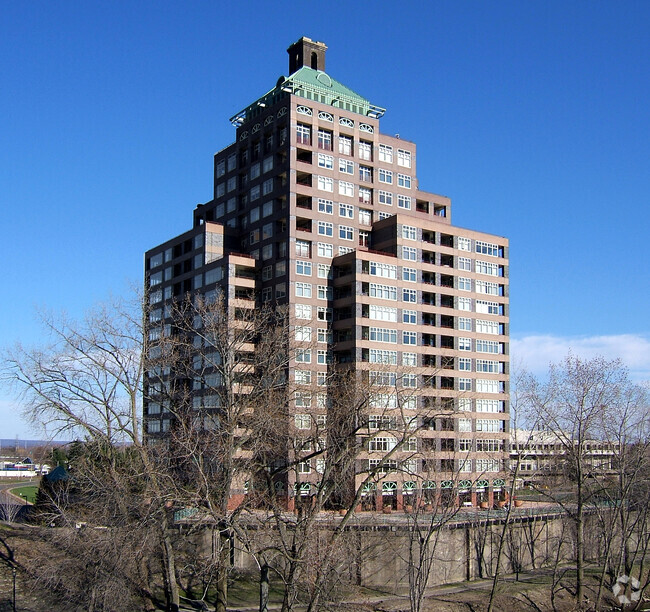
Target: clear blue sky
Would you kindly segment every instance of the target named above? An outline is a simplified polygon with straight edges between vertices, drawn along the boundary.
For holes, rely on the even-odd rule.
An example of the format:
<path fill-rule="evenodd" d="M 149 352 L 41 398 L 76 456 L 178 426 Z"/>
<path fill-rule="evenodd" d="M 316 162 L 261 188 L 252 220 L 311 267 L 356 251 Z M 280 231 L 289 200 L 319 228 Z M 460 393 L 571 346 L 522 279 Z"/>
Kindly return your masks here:
<path fill-rule="evenodd" d="M 141 282 L 143 251 L 191 227 L 193 206 L 212 197 L 212 154 L 234 140 L 234 129 L 227 119 L 274 85 L 279 76 L 288 72 L 286 48 L 303 34 L 328 44 L 327 72 L 386 110 L 381 130 L 417 142 L 420 188 L 452 197 L 454 224 L 508 236 L 511 242 L 511 327 L 514 354 L 535 368 L 564 355 L 567 349 L 624 357 L 638 379 L 650 378 L 649 302 L 650 86 L 650 2 L 307 2 L 278 4 L 270 2 L 5 2 L 0 9 L 0 199 L 2 218 L 3 299 L 0 303 L 0 345 L 39 342 L 34 310 L 39 306 L 76 315 L 110 293 L 127 293 L 129 284 Z M 0 438 L 29 434 L 5 392 L 0 392 Z"/>

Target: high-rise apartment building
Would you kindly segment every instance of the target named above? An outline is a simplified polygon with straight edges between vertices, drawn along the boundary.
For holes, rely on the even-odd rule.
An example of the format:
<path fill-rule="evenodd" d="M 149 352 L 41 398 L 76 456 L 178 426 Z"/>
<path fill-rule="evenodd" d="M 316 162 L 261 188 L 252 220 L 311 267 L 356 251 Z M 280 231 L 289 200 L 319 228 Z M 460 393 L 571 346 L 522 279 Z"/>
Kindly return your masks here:
<path fill-rule="evenodd" d="M 325 44 L 303 38 L 289 48 L 289 75 L 231 119 L 236 129 L 235 141 L 214 156 L 214 199 L 195 208 L 193 229 L 146 252 L 146 271 L 152 344 L 168 321 L 170 303 L 190 293 L 213 297 L 217 291 L 238 308 L 255 308 L 267 303 L 288 306 L 297 351 L 288 365 L 287 379 L 301 388 L 289 402 L 290 429 L 312 428 L 314 410 L 305 415 L 305 405 L 322 407 L 322 423 L 326 422 L 331 373 L 336 368 L 354 369 L 368 386 L 367 442 L 359 460 L 370 470 L 395 443 L 389 431 L 396 420 L 410 420 L 415 435 L 385 464 L 375 485 L 368 487 L 366 498 L 398 506 L 414 488 L 451 489 L 466 503 L 489 499 L 504 486 L 503 472 L 508 453 L 508 242 L 505 238 L 452 226 L 450 199 L 418 188 L 416 144 L 379 131 L 383 110 L 325 73 Z M 150 439 L 165 435 L 174 420 L 151 390 L 145 400 L 145 430 Z M 318 475 L 316 462 L 302 465 L 303 493 Z M 194 408 L 210 405 L 200 388 L 195 391 Z M 290 496 L 295 489 L 291 478 L 285 483 Z"/>

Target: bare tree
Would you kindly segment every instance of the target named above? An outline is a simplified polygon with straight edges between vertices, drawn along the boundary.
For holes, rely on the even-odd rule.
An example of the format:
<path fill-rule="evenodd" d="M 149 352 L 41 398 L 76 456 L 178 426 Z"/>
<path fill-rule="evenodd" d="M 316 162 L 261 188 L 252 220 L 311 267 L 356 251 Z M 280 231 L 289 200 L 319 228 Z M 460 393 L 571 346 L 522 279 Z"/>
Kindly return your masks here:
<path fill-rule="evenodd" d="M 576 567 L 575 595 L 578 606 L 585 604 L 585 529 L 588 513 L 594 513 L 611 485 L 612 467 L 604 464 L 590 450 L 596 443 L 617 451 L 630 452 L 629 438 L 609 435 L 613 423 L 622 423 L 619 419 L 623 418 L 623 430 L 632 425 L 624 416 L 631 408 L 631 398 L 634 397 L 635 411 L 647 415 L 647 400 L 641 396 L 630 382 L 626 371 L 619 360 L 609 361 L 599 357 L 587 361 L 571 355 L 559 364 L 551 366 L 546 382 L 529 381 L 527 392 L 531 410 L 539 417 L 541 428 L 552 435 L 561 447 L 561 463 L 555 464 L 555 473 L 561 468 L 564 485 L 569 495 L 559 496 L 556 489 L 539 488 L 562 509 L 573 526 Z M 615 496 L 623 495 L 620 487 Z"/>
<path fill-rule="evenodd" d="M 96 518 L 97 525 L 138 526 L 144 516 L 152 518 L 149 522 L 161 560 L 160 567 L 169 610 L 178 609 L 179 601 L 170 517 L 165 510 L 166 494 L 147 448 L 143 444 L 140 433 L 141 382 L 144 369 L 144 353 L 142 349 L 142 311 L 139 303 L 116 302 L 96 308 L 81 321 L 71 321 L 66 318 L 42 317 L 51 342 L 45 347 L 30 350 L 19 345 L 6 355 L 3 377 L 14 384 L 22 399 L 26 414 L 34 423 L 44 425 L 53 435 L 86 439 L 90 454 L 74 473 L 75 484 L 83 494 L 86 519 L 103 506 L 110 508 L 111 517 L 101 512 Z M 110 588 L 105 595 L 112 597 Z"/>

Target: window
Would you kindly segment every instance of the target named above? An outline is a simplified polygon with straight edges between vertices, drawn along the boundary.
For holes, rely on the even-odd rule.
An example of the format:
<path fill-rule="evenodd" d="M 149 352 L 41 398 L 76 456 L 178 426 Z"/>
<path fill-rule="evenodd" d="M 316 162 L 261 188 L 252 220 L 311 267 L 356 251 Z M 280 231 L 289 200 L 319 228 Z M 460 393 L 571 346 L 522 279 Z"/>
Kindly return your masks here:
<path fill-rule="evenodd" d="M 402 340 L 403 344 L 408 345 L 416 345 L 417 343 L 417 333 L 415 332 L 407 331 L 403 331 L 403 336 Z"/>
<path fill-rule="evenodd" d="M 491 334 L 495 335 L 499 334 L 499 322 L 476 319 L 476 331 L 479 333 Z"/>
<path fill-rule="evenodd" d="M 458 310 L 469 311 L 471 311 L 471 298 L 462 297 L 458 297 L 457 300 L 457 306 Z"/>
<path fill-rule="evenodd" d="M 409 324 L 417 324 L 417 312 L 414 310 L 403 310 L 402 313 L 403 318 L 403 322 Z"/>
<path fill-rule="evenodd" d="M 358 147 L 358 155 L 360 159 L 369 161 L 372 160 L 372 143 L 364 141 L 360 141 Z"/>
<path fill-rule="evenodd" d="M 270 194 L 273 190 L 274 185 L 273 180 L 272 178 L 265 180 L 262 185 L 262 195 L 266 195 Z"/>
<path fill-rule="evenodd" d="M 480 293 L 485 294 L 498 296 L 500 293 L 498 284 L 493 282 L 476 280 L 475 283 L 475 289 L 476 293 Z"/>
<path fill-rule="evenodd" d="M 500 372 L 499 362 L 494 360 L 476 359 L 476 371 L 478 372 L 495 374 Z"/>
<path fill-rule="evenodd" d="M 350 204 L 339 203 L 339 216 L 352 219 L 354 218 L 354 206 Z"/>
<path fill-rule="evenodd" d="M 458 381 L 458 387 L 460 391 L 471 391 L 472 387 L 472 382 L 470 378 L 459 378 Z"/>
<path fill-rule="evenodd" d="M 369 274 L 381 277 L 387 278 L 396 279 L 397 275 L 397 266 L 395 265 L 371 261 L 369 267 Z"/>
<path fill-rule="evenodd" d="M 371 384 L 386 386 L 395 386 L 397 378 L 395 373 L 388 372 L 382 371 L 369 371 L 369 380 Z"/>
<path fill-rule="evenodd" d="M 378 211 L 378 220 L 382 220 L 394 216 L 393 214 L 386 212 L 382 211 Z"/>
<path fill-rule="evenodd" d="M 396 287 L 378 284 L 374 283 L 369 283 L 369 293 L 371 297 L 382 299 L 393 300 L 397 300 L 397 291 Z"/>
<path fill-rule="evenodd" d="M 404 281 L 413 282 L 417 282 L 417 270 L 413 268 L 403 267 L 402 270 L 402 277 Z"/>
<path fill-rule="evenodd" d="M 471 271 L 471 260 L 470 258 L 462 257 L 458 257 L 457 264 L 457 269 L 467 271 Z"/>
<path fill-rule="evenodd" d="M 327 372 L 317 372 L 317 385 L 320 386 L 325 386 L 327 383 Z"/>
<path fill-rule="evenodd" d="M 331 237 L 333 236 L 333 223 L 329 222 L 319 221 L 318 224 L 318 234 Z"/>
<path fill-rule="evenodd" d="M 325 214 L 333 214 L 333 201 L 320 198 L 318 200 L 318 211 Z"/>
<path fill-rule="evenodd" d="M 378 349 L 369 349 L 369 363 L 381 363 L 389 365 L 397 365 L 397 351 L 386 350 Z"/>
<path fill-rule="evenodd" d="M 459 439 L 459 451 L 462 452 L 470 452 L 472 449 L 472 440 L 470 439 Z"/>
<path fill-rule="evenodd" d="M 342 195 L 352 197 L 354 196 L 354 184 L 350 182 L 339 180 L 339 194 Z"/>
<path fill-rule="evenodd" d="M 318 148 L 325 150 L 332 150 L 332 132 L 327 130 L 319 129 L 318 132 Z"/>
<path fill-rule="evenodd" d="M 472 400 L 468 398 L 461 398 L 457 400 L 458 404 L 458 410 L 461 411 L 466 411 L 471 412 L 472 408 Z"/>
<path fill-rule="evenodd" d="M 471 251 L 471 240 L 468 238 L 462 237 L 458 237 L 457 242 L 457 248 L 460 250 L 467 251 Z"/>
<path fill-rule="evenodd" d="M 378 172 L 379 182 L 385 183 L 388 184 L 392 184 L 393 182 L 393 175 L 392 171 L 387 170 L 379 168 Z"/>
<path fill-rule="evenodd" d="M 295 304 L 295 315 L 297 319 L 306 319 L 310 320 L 312 317 L 312 308 L 310 305 L 302 304 Z"/>
<path fill-rule="evenodd" d="M 417 353 L 405 352 L 402 355 L 402 363 L 404 366 L 415 367 L 417 366 Z"/>
<path fill-rule="evenodd" d="M 495 244 L 479 241 L 475 241 L 475 247 L 476 253 L 478 253 L 498 257 L 499 255 L 499 250 L 497 245 Z"/>
<path fill-rule="evenodd" d="M 230 171 L 234 170 L 236 167 L 236 156 L 237 155 L 233 154 L 228 157 L 227 162 L 227 170 Z"/>
<path fill-rule="evenodd" d="M 372 171 L 370 167 L 363 166 L 359 165 L 359 180 L 363 181 L 372 182 Z"/>
<path fill-rule="evenodd" d="M 265 240 L 272 237 L 273 233 L 273 223 L 269 223 L 262 226 L 262 240 Z"/>
<path fill-rule="evenodd" d="M 276 285 L 275 290 L 276 299 L 283 298 L 286 296 L 286 287 L 285 283 L 280 283 Z"/>
<path fill-rule="evenodd" d="M 331 344 L 333 339 L 332 336 L 332 332 L 327 330 L 326 328 L 317 328 L 317 341 L 320 343 L 326 343 Z"/>
<path fill-rule="evenodd" d="M 398 186 L 409 189 L 411 188 L 411 177 L 407 175 L 401 174 L 398 173 L 397 177 L 398 181 L 397 180 Z"/>
<path fill-rule="evenodd" d="M 472 321 L 470 318 L 464 317 L 459 317 L 458 320 L 458 328 L 459 330 L 470 331 L 472 330 Z"/>
<path fill-rule="evenodd" d="M 312 263 L 307 261 L 300 260 L 296 260 L 296 273 L 299 275 L 312 276 Z"/>
<path fill-rule="evenodd" d="M 301 341 L 310 342 L 312 337 L 312 328 L 304 326 L 295 326 L 295 337 L 296 341 Z"/>
<path fill-rule="evenodd" d="M 221 159 L 217 164 L 216 169 L 216 174 L 217 178 L 219 178 L 225 174 L 225 160 Z"/>
<path fill-rule="evenodd" d="M 333 169 L 333 156 L 324 154 L 319 152 L 318 157 L 318 166 L 322 168 L 329 169 Z"/>
<path fill-rule="evenodd" d="M 499 343 L 496 341 L 480 340 L 476 340 L 476 351 L 479 352 L 498 354 L 501 353 Z"/>
<path fill-rule="evenodd" d="M 458 369 L 462 371 L 471 371 L 471 359 L 469 358 L 458 358 Z"/>
<path fill-rule="evenodd" d="M 403 289 L 402 296 L 402 300 L 405 302 L 416 303 L 417 301 L 417 294 L 416 290 L 412 289 Z"/>
<path fill-rule="evenodd" d="M 368 415 L 368 429 L 371 430 L 384 430 L 384 431 L 397 428 L 397 421 L 396 417 L 385 415 Z"/>
<path fill-rule="evenodd" d="M 339 238 L 346 240 L 354 240 L 354 227 L 339 225 Z"/>
<path fill-rule="evenodd" d="M 317 317 L 319 321 L 332 321 L 333 310 L 330 308 L 319 306 L 317 308 Z"/>
<path fill-rule="evenodd" d="M 302 384 L 306 385 L 311 384 L 311 371 L 307 370 L 295 370 L 295 382 L 298 384 Z"/>
<path fill-rule="evenodd" d="M 393 147 L 383 144 L 379 144 L 379 161 L 389 163 L 393 163 Z"/>
<path fill-rule="evenodd" d="M 398 200 L 398 207 L 403 209 L 410 210 L 411 208 L 411 200 L 410 196 L 406 196 L 404 195 L 398 194 L 397 198 Z"/>
<path fill-rule="evenodd" d="M 461 432 L 471 432 L 472 430 L 472 423 L 471 419 L 463 418 L 459 418 L 458 421 L 458 431 Z"/>
<path fill-rule="evenodd" d="M 371 211 L 369 210 L 359 208 L 358 215 L 358 219 L 360 224 L 365 225 L 371 225 L 372 215 Z"/>
<path fill-rule="evenodd" d="M 295 360 L 298 363 L 311 363 L 311 349 L 296 349 Z"/>
<path fill-rule="evenodd" d="M 458 289 L 460 290 L 467 291 L 471 291 L 471 280 L 470 278 L 462 277 L 458 277 Z"/>
<path fill-rule="evenodd" d="M 306 430 L 307 429 L 311 429 L 312 423 L 311 415 L 307 414 L 296 414 L 294 417 L 294 422 L 296 429 Z M 296 406 L 303 406 L 302 400 L 305 396 L 309 398 L 309 406 L 311 403 L 311 397 L 309 394 L 297 392 L 296 395 Z"/>
<path fill-rule="evenodd" d="M 406 260 L 413 261 L 417 261 L 417 248 L 413 247 L 409 247 L 403 246 L 402 249 L 402 258 Z"/>
<path fill-rule="evenodd" d="M 320 365 L 326 365 L 331 362 L 330 354 L 329 354 L 327 350 L 320 349 L 318 350 L 317 351 L 317 363 Z"/>
<path fill-rule="evenodd" d="M 311 472 L 311 459 L 307 459 L 298 463 L 298 473 L 301 474 L 310 474 Z"/>
<path fill-rule="evenodd" d="M 458 341 L 458 350 L 465 351 L 471 351 L 471 339 L 469 338 L 460 338 L 459 336 Z"/>
<path fill-rule="evenodd" d="M 331 301 L 333 298 L 333 288 L 328 286 L 318 285 L 318 289 L 317 293 L 318 299 L 329 300 Z"/>
<path fill-rule="evenodd" d="M 225 193 L 225 184 L 223 183 L 219 183 L 216 188 L 216 197 L 218 198 L 224 195 Z"/>
<path fill-rule="evenodd" d="M 269 266 L 265 266 L 262 270 L 262 279 L 263 281 L 267 281 L 272 279 L 273 272 L 273 268 L 270 264 Z"/>
<path fill-rule="evenodd" d="M 300 240 L 296 240 L 296 247 L 295 251 L 297 256 L 306 257 L 310 257 L 311 245 L 309 241 Z"/>
<path fill-rule="evenodd" d="M 372 190 L 368 188 L 364 187 L 358 187 L 359 202 L 370 204 L 372 201 Z"/>
<path fill-rule="evenodd" d="M 394 449 L 397 443 L 396 439 L 392 437 L 374 437 L 369 440 L 368 451 L 378 451 L 385 452 L 390 451 Z"/>
<path fill-rule="evenodd" d="M 379 203 L 384 205 L 391 206 L 393 205 L 393 193 L 381 190 L 379 192 Z"/>
<path fill-rule="evenodd" d="M 332 269 L 331 265 L 319 263 L 318 266 L 317 276 L 320 278 L 331 279 L 332 277 Z"/>
<path fill-rule="evenodd" d="M 477 392 L 486 393 L 500 393 L 500 381 L 496 380 L 481 379 L 477 379 L 476 384 L 476 388 Z"/>
<path fill-rule="evenodd" d="M 411 152 L 409 151 L 398 149 L 397 156 L 397 162 L 398 166 L 406 167 L 411 169 Z"/>
<path fill-rule="evenodd" d="M 318 176 L 318 180 L 317 181 L 318 185 L 318 189 L 329 192 L 333 192 L 333 179 L 329 177 Z"/>
<path fill-rule="evenodd" d="M 476 431 L 489 432 L 498 432 L 503 431 L 503 421 L 496 419 L 476 419 Z"/>
<path fill-rule="evenodd" d="M 263 160 L 263 173 L 265 173 L 269 171 L 273 168 L 273 156 L 269 156 Z"/>
<path fill-rule="evenodd" d="M 391 343 L 397 343 L 397 330 L 388 328 L 369 327 L 369 341 Z"/>
<path fill-rule="evenodd" d="M 297 297 L 301 297 L 312 298 L 312 285 L 309 283 L 300 282 L 296 282 L 295 287 L 295 294 Z"/>
<path fill-rule="evenodd" d="M 411 438 L 406 439 L 403 446 L 403 450 L 409 452 L 417 452 L 417 438 L 413 437 L 409 437 Z M 415 464 L 410 464 L 408 470 L 412 473 L 416 471 L 415 467 L 412 466 Z"/>
<path fill-rule="evenodd" d="M 503 402 L 499 400 L 485 399 L 476 399 L 476 412 L 489 413 L 498 413 L 503 412 Z"/>
<path fill-rule="evenodd" d="M 296 128 L 297 144 L 311 145 L 311 129 L 308 125 L 298 124 Z"/>
<path fill-rule="evenodd" d="M 257 162 L 250 167 L 250 173 L 249 171 L 250 179 L 252 180 L 257 178 L 260 176 L 261 170 L 260 164 L 261 163 Z"/>
<path fill-rule="evenodd" d="M 403 374 L 402 379 L 402 386 L 405 388 L 417 388 L 417 374 L 407 373 L 409 374 Z"/>
<path fill-rule="evenodd" d="M 384 321 L 397 322 L 397 308 L 392 307 L 382 306 L 371 304 L 369 307 L 369 318 L 373 320 L 380 320 Z"/>
<path fill-rule="evenodd" d="M 339 171 L 343 173 L 350 174 L 350 175 L 354 174 L 354 163 L 351 161 L 343 158 L 339 158 Z"/>
<path fill-rule="evenodd" d="M 255 186 L 251 188 L 249 197 L 251 202 L 255 201 L 256 200 L 260 197 L 260 187 L 259 185 L 255 185 Z"/>
<path fill-rule="evenodd" d="M 409 240 L 417 240 L 417 228 L 413 226 L 402 225 L 402 238 Z"/>
<path fill-rule="evenodd" d="M 318 242 L 317 248 L 318 256 L 322 257 L 326 257 L 330 258 L 333 257 L 333 245 L 328 243 L 324 243 Z"/>
<path fill-rule="evenodd" d="M 339 136 L 338 142 L 339 146 L 339 154 L 352 155 L 352 138 L 345 136 Z"/>
<path fill-rule="evenodd" d="M 500 307 L 498 303 L 489 301 L 480 300 L 476 300 L 476 312 L 484 314 L 489 314 L 500 315 Z"/>
<path fill-rule="evenodd" d="M 500 276 L 499 265 L 495 263 L 484 262 L 477 259 L 476 264 L 476 272 L 482 274 L 494 276 Z"/>
<path fill-rule="evenodd" d="M 476 472 L 497 472 L 502 471 L 501 460 L 497 459 L 476 459 L 475 462 L 476 468 Z"/>

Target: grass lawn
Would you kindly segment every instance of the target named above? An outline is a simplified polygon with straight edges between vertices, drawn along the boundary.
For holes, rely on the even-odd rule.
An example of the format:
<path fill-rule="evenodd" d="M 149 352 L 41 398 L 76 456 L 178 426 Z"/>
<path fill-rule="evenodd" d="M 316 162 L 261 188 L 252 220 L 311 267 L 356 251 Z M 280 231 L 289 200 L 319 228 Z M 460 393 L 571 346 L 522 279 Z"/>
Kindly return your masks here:
<path fill-rule="evenodd" d="M 22 498 L 26 501 L 30 503 L 35 503 L 37 493 L 39 486 L 31 484 L 19 487 L 12 488 L 11 493 Z"/>

